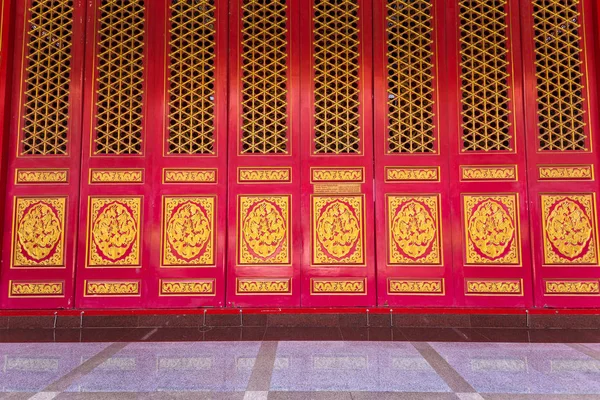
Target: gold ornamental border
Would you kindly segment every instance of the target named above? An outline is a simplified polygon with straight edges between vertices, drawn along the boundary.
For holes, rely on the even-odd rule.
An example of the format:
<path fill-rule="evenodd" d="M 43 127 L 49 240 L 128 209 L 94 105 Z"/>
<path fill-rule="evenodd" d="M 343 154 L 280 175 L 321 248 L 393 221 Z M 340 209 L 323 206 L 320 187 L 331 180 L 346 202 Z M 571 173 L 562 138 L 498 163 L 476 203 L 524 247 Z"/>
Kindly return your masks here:
<path fill-rule="evenodd" d="M 214 184 L 218 182 L 218 168 L 163 168 L 162 173 L 162 184 Z M 191 178 L 188 176 L 196 174 L 196 178 Z"/>
<path fill-rule="evenodd" d="M 37 168 L 17 168 L 15 171 L 15 176 L 14 185 L 37 185 L 60 184 L 69 184 L 69 168 L 61 169 Z"/>
<path fill-rule="evenodd" d="M 276 295 L 281 296 L 286 295 L 292 295 L 293 290 L 292 283 L 293 278 L 261 277 L 263 278 L 241 277 L 236 277 L 236 295 L 244 295 L 242 296 L 252 295 L 256 296 L 257 295 L 262 296 L 266 295 L 271 296 Z M 286 290 L 284 291 L 258 291 L 260 290 L 252 291 L 240 291 L 240 284 L 245 282 L 252 283 L 260 283 L 277 285 L 278 284 L 283 284 Z"/>
<path fill-rule="evenodd" d="M 537 179 L 541 181 L 595 181 L 595 173 L 593 164 L 564 164 L 560 165 L 537 165 L 538 175 Z M 581 171 L 578 174 L 577 170 Z"/>
<path fill-rule="evenodd" d="M 271 184 L 292 183 L 292 167 L 278 167 L 275 166 L 271 167 L 237 167 L 237 184 Z M 243 175 L 252 174 L 255 173 L 265 175 L 261 178 L 257 178 L 245 176 Z"/>
<path fill-rule="evenodd" d="M 339 183 L 344 182 L 361 183 L 365 183 L 365 167 L 348 167 L 341 166 L 337 167 L 310 167 L 310 184 L 327 183 Z M 316 176 L 322 173 L 329 173 L 327 172 L 345 174 L 358 174 L 359 178 L 351 177 L 347 178 L 327 179 L 321 179 Z"/>
<path fill-rule="evenodd" d="M 544 296 L 577 297 L 600 296 L 600 279 L 576 279 L 569 278 L 565 279 L 544 279 Z M 558 285 L 558 286 L 562 285 L 565 289 L 564 291 L 550 291 L 551 285 Z M 569 290 L 569 285 L 573 285 L 575 290 Z M 587 286 L 588 290 L 584 290 Z"/>
<path fill-rule="evenodd" d="M 461 174 L 460 181 L 463 182 L 485 182 L 489 181 L 498 182 L 514 182 L 518 181 L 518 165 L 460 165 Z M 476 175 L 478 176 L 471 176 Z"/>
<path fill-rule="evenodd" d="M 32 280 L 22 281 L 9 280 L 8 289 L 8 297 L 11 298 L 63 298 L 65 294 L 64 292 L 65 282 L 63 281 L 36 281 Z M 53 286 L 59 288 L 59 291 L 55 293 L 42 293 L 44 292 L 26 294 L 17 294 L 14 290 L 16 285 L 23 285 L 32 288 L 34 292 L 36 287 L 45 286 Z"/>
<path fill-rule="evenodd" d="M 500 296 L 505 297 L 511 296 L 512 297 L 520 297 L 524 296 L 523 279 L 521 278 L 492 279 L 484 278 L 464 278 L 464 292 L 466 296 L 471 296 L 494 297 Z M 490 285 L 496 284 L 500 285 L 496 291 L 490 290 L 486 292 L 484 291 L 473 291 L 469 290 L 469 284 Z M 517 284 L 518 292 L 512 291 L 511 285 Z"/>
<path fill-rule="evenodd" d="M 172 279 L 159 279 L 159 286 L 158 290 L 159 294 L 159 297 L 208 297 L 216 295 L 216 279 Z M 186 291 L 182 290 L 177 292 L 171 293 L 166 293 L 164 289 L 166 284 L 184 285 L 209 285 L 210 288 L 210 292 L 200 292 Z"/>
<path fill-rule="evenodd" d="M 141 280 L 133 279 L 131 280 L 84 280 L 84 297 L 141 297 Z M 111 293 L 91 293 L 90 289 L 94 286 L 90 285 L 105 285 L 109 287 L 113 287 L 116 289 Z M 132 284 L 135 292 L 128 291 L 122 289 L 127 287 Z"/>
<path fill-rule="evenodd" d="M 89 168 L 89 177 L 88 184 L 93 185 L 102 185 L 125 184 L 143 184 L 145 181 L 145 168 Z"/>
<path fill-rule="evenodd" d="M 422 279 L 414 278 L 387 278 L 387 294 L 394 296 L 446 296 L 445 278 L 426 278 Z M 421 285 L 439 285 L 440 289 L 438 292 L 433 290 L 429 291 L 421 290 L 423 291 L 405 291 L 401 292 L 399 291 L 395 292 L 391 290 L 391 285 L 396 282 L 401 283 Z"/>
<path fill-rule="evenodd" d="M 385 183 L 439 183 L 441 180 L 441 172 L 439 166 L 386 166 L 384 169 L 385 177 L 384 179 Z M 404 175 L 404 177 L 395 178 L 394 175 Z M 415 176 L 420 173 L 423 177 Z"/>
<path fill-rule="evenodd" d="M 366 296 L 368 293 L 368 286 L 367 277 L 362 278 L 310 278 L 310 295 L 319 296 Z M 350 290 L 342 291 L 335 291 L 331 290 L 327 291 L 320 291 L 315 290 L 315 285 L 319 283 L 328 284 L 338 284 L 348 286 L 352 289 L 352 286 L 358 284 L 361 290 L 355 291 Z"/>

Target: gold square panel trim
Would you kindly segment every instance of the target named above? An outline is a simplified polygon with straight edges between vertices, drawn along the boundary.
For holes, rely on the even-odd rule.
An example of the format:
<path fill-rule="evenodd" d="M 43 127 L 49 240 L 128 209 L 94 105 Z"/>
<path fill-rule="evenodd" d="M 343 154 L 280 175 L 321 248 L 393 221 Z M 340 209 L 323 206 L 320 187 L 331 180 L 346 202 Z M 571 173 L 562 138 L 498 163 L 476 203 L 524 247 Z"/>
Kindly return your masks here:
<path fill-rule="evenodd" d="M 390 278 L 388 281 L 388 294 L 393 295 L 445 295 L 445 288 L 444 279 L 412 279 Z"/>
<path fill-rule="evenodd" d="M 596 279 L 588 280 L 577 280 L 567 279 L 559 280 L 553 279 L 555 280 L 545 280 L 544 283 L 545 294 L 551 296 L 587 296 L 591 295 L 596 296 L 600 295 L 600 280 Z"/>
<path fill-rule="evenodd" d="M 522 279 L 466 279 L 465 282 L 466 295 L 497 296 L 523 296 L 523 283 Z"/>
<path fill-rule="evenodd" d="M 9 297 L 14 298 L 60 298 L 64 297 L 64 281 L 58 281 L 45 282 L 39 281 L 17 281 L 9 280 Z"/>
<path fill-rule="evenodd" d="M 367 285 L 366 278 L 362 278 L 358 279 L 354 278 L 329 279 L 323 278 L 311 278 L 311 295 L 363 295 L 367 293 Z"/>
<path fill-rule="evenodd" d="M 160 279 L 160 296 L 215 296 L 215 279 Z"/>
<path fill-rule="evenodd" d="M 141 282 L 136 280 L 121 280 L 117 281 L 99 280 L 84 280 L 84 297 L 136 297 L 141 295 Z"/>
<path fill-rule="evenodd" d="M 15 176 L 15 185 L 40 184 L 53 184 L 68 183 L 69 169 L 17 169 Z"/>
<path fill-rule="evenodd" d="M 238 278 L 236 281 L 236 294 L 241 295 L 273 295 L 271 294 L 280 295 L 284 294 L 287 295 L 292 294 L 291 282 L 291 278 Z"/>

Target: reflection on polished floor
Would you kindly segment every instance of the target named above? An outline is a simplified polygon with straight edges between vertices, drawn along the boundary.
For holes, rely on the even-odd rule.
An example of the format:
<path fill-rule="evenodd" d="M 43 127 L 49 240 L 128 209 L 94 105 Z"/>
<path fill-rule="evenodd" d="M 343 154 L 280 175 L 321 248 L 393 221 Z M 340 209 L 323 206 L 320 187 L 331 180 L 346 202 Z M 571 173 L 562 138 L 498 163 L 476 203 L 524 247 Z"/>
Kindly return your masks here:
<path fill-rule="evenodd" d="M 590 340 L 585 343 L 510 343 L 463 341 L 220 341 L 148 341 L 157 331 L 130 341 L 0 343 L 0 354 L 3 365 L 0 375 L 0 398 L 22 399 L 85 398 L 97 399 L 120 398 L 261 399 L 499 399 L 600 399 L 600 345 Z"/>

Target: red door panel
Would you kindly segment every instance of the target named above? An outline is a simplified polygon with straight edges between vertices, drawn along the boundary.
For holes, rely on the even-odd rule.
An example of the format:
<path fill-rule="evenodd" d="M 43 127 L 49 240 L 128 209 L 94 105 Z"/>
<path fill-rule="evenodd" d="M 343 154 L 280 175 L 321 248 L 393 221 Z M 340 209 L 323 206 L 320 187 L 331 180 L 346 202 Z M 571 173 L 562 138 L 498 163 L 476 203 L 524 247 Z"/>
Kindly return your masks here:
<path fill-rule="evenodd" d="M 300 306 L 299 278 L 302 247 L 300 209 L 300 144 L 299 125 L 297 19 L 301 2 L 294 0 L 231 0 L 230 5 L 230 53 L 229 110 L 228 217 L 227 306 Z"/>
<path fill-rule="evenodd" d="M 315 0 L 304 4 L 300 10 L 302 81 L 301 101 L 302 167 L 302 223 L 303 239 L 302 306 L 367 306 L 375 304 L 375 276 L 373 188 L 372 104 L 372 4 L 370 0 L 351 1 Z"/>
<path fill-rule="evenodd" d="M 64 2 L 54 1 L 22 0 L 15 2 L 15 62 L 13 71 L 12 116 L 8 146 L 8 169 L 2 262 L 1 304 L 3 308 L 33 309 L 38 308 L 65 308 L 73 306 L 73 275 L 77 232 L 81 113 L 80 113 L 85 7 L 83 1 Z"/>
<path fill-rule="evenodd" d="M 535 270 L 535 305 L 541 307 L 598 307 L 600 303 L 600 282 L 597 205 L 598 187 L 595 174 L 598 169 L 598 110 L 594 55 L 593 8 L 597 2 L 585 0 L 578 2 L 553 2 L 542 0 L 521 1 L 523 24 L 529 182 Z"/>
<path fill-rule="evenodd" d="M 452 257 L 448 157 L 448 136 L 441 118 L 439 100 L 440 90 L 445 84 L 440 77 L 444 63 L 439 49 L 443 47 L 444 2 L 427 0 L 408 2 L 404 0 L 376 0 L 374 5 L 375 127 L 375 166 L 378 304 L 382 306 L 447 306 L 453 303 Z"/>
<path fill-rule="evenodd" d="M 446 108 L 444 116 L 450 141 L 450 195 L 453 212 L 453 258 L 457 305 L 491 307 L 529 307 L 532 301 L 531 270 L 526 177 L 524 129 L 522 110 L 520 30 L 517 2 L 506 0 L 487 1 L 481 0 L 458 0 L 446 2 L 448 22 L 445 31 L 447 45 Z"/>

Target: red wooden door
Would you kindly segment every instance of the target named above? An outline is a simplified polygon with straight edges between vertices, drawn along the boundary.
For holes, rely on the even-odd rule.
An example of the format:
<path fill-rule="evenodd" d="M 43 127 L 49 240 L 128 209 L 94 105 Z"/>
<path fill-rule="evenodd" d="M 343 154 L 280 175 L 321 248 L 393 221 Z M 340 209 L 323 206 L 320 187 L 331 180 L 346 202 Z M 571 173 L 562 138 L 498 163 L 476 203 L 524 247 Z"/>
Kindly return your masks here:
<path fill-rule="evenodd" d="M 529 0 L 521 1 L 523 24 L 529 187 L 530 192 L 535 272 L 535 305 L 541 307 L 598 307 L 600 303 L 600 282 L 597 205 L 598 185 L 595 176 L 598 166 L 598 113 L 596 73 L 594 58 L 593 7 L 598 5 L 595 1 L 565 1 Z"/>
<path fill-rule="evenodd" d="M 367 306 L 375 304 L 374 212 L 373 208 L 372 89 L 372 4 L 370 0 L 315 0 L 304 2 L 300 10 L 302 81 L 300 125 L 302 138 L 302 225 L 303 237 L 302 306 Z"/>
<path fill-rule="evenodd" d="M 447 106 L 444 116 L 450 139 L 450 194 L 453 212 L 453 257 L 457 304 L 463 306 L 504 307 L 530 306 L 532 302 L 531 267 L 525 157 L 525 135 L 522 107 L 522 91 L 519 11 L 518 2 L 506 0 L 457 0 L 447 2 L 448 21 L 444 32 L 448 42 L 447 51 L 446 98 Z"/>
<path fill-rule="evenodd" d="M 375 170 L 378 304 L 384 306 L 445 306 L 453 304 L 452 255 L 449 184 L 450 171 L 448 167 L 448 133 L 440 111 L 440 90 L 444 89 L 445 82 L 441 78 L 445 63 L 440 52 L 444 47 L 444 24 L 445 1 L 421 0 L 417 1 L 395 0 L 376 0 L 374 5 L 375 137 Z"/>
<path fill-rule="evenodd" d="M 299 277 L 301 257 L 300 180 L 300 152 L 298 84 L 299 77 L 297 36 L 299 7 L 304 2 L 293 0 L 231 0 L 230 5 L 230 21 L 229 176 L 227 298 L 227 306 L 300 306 Z"/>
<path fill-rule="evenodd" d="M 20 0 L 15 3 L 15 62 L 13 71 L 12 114 L 8 147 L 8 170 L 2 262 L 1 304 L 3 308 L 66 308 L 73 306 L 73 274 L 75 259 L 75 240 L 77 233 L 81 111 L 80 105 L 81 93 L 85 7 L 83 1 L 58 1 Z"/>

